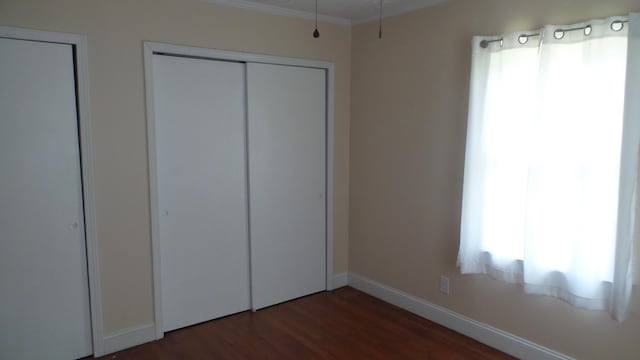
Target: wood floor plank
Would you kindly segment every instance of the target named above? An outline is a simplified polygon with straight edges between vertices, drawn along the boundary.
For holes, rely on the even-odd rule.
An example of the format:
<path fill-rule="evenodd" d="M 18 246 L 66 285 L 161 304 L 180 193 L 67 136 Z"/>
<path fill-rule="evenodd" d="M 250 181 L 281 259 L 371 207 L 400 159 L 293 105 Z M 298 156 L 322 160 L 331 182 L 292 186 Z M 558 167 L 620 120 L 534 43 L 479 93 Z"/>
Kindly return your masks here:
<path fill-rule="evenodd" d="M 235 360 L 246 359 L 459 359 L 514 359 L 509 356 L 474 340 L 349 287 L 345 287 L 331 292 L 323 292 L 253 312 L 245 312 L 166 333 L 164 339 L 139 346 L 103 357 L 102 359 L 138 360 L 211 359 Z"/>

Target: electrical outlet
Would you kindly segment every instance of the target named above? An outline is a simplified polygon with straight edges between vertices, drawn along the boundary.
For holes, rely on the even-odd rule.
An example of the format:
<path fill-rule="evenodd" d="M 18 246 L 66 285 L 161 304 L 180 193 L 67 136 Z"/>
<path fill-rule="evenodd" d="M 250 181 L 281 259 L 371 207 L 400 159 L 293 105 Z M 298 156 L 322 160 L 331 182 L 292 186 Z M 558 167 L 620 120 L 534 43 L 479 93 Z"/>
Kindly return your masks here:
<path fill-rule="evenodd" d="M 440 292 L 441 292 L 448 295 L 450 291 L 449 284 L 449 278 L 444 276 L 440 276 L 439 286 Z"/>

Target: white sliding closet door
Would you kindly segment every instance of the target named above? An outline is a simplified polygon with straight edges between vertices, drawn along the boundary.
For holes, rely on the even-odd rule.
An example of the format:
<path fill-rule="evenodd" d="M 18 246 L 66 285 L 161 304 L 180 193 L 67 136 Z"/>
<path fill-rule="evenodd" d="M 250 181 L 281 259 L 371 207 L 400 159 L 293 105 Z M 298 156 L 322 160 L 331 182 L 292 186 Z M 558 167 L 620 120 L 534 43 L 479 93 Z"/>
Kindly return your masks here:
<path fill-rule="evenodd" d="M 164 332 L 249 309 L 250 301 L 246 173 L 244 64 L 239 63 L 158 55 L 153 55 L 153 66 L 156 155 L 161 279 L 161 295 Z"/>
<path fill-rule="evenodd" d="M 73 47 L 69 45 L 0 38 L 0 359 L 74 359 L 92 354 L 89 298 L 76 103 Z"/>
<path fill-rule="evenodd" d="M 252 309 L 261 308 L 326 289 L 325 191 L 326 103 L 326 81 L 325 70 L 312 68 L 248 63 L 247 69 L 249 168 L 250 202 L 252 298 Z"/>

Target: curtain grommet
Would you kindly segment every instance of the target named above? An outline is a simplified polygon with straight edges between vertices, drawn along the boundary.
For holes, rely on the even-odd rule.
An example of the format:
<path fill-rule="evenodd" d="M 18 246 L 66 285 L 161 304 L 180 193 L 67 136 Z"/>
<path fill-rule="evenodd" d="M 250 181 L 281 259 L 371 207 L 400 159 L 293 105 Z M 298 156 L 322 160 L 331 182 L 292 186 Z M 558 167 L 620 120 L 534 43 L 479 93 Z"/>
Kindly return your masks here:
<path fill-rule="evenodd" d="M 611 23 L 610 27 L 612 31 L 617 32 L 621 31 L 624 27 L 624 21 L 620 20 L 616 20 Z"/>

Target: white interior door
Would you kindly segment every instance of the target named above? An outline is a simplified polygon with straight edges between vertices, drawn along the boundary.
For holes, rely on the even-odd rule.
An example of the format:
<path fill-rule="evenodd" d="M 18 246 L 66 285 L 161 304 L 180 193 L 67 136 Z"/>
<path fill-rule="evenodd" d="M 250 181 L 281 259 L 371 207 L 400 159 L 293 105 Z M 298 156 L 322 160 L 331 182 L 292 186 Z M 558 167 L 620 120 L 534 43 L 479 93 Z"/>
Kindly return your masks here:
<path fill-rule="evenodd" d="M 69 359 L 83 357 L 92 354 L 89 301 L 76 104 L 73 48 L 69 45 L 0 38 L 0 322 L 0 359 Z"/>
<path fill-rule="evenodd" d="M 248 63 L 247 68 L 248 127 L 250 203 L 252 302 L 254 310 L 326 289 L 325 191 L 326 105 L 326 85 L 325 70 L 320 69 L 277 65 Z"/>
<path fill-rule="evenodd" d="M 246 173 L 244 64 L 239 63 L 157 55 L 153 55 L 153 68 L 155 125 L 162 305 L 164 332 L 245 310 L 250 308 L 249 262 Z"/>

